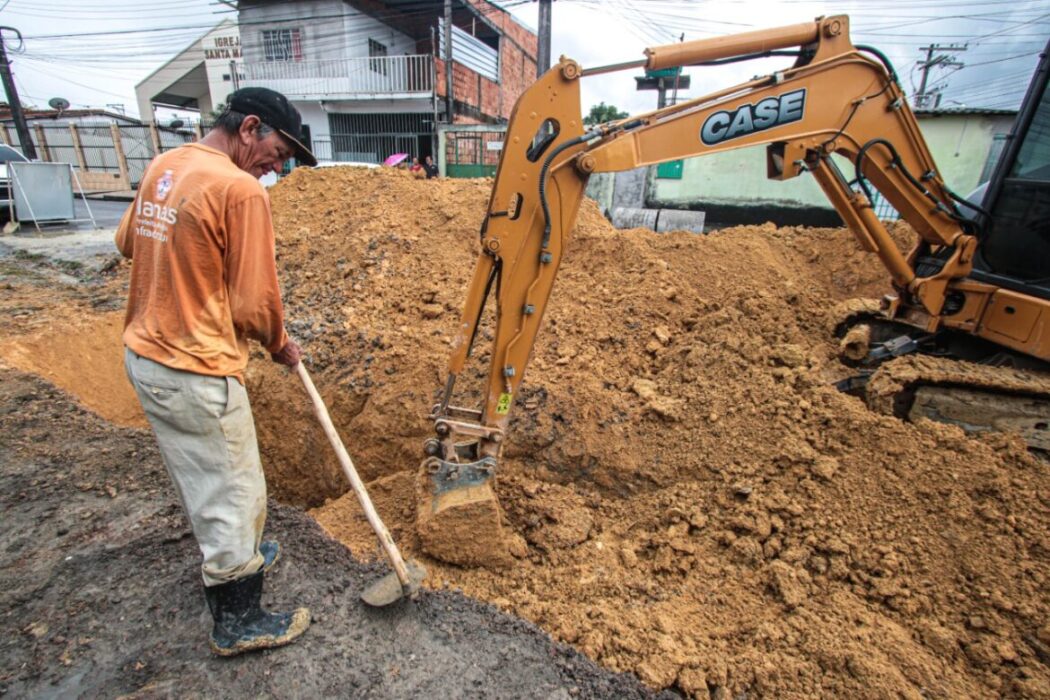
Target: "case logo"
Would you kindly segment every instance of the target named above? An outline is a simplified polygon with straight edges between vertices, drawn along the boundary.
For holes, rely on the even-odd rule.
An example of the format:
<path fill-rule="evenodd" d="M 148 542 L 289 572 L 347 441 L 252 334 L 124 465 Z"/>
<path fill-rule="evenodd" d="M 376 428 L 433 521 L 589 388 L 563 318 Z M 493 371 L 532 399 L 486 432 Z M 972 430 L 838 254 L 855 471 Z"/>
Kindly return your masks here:
<path fill-rule="evenodd" d="M 804 88 L 776 96 L 765 98 L 753 104 L 749 103 L 741 105 L 732 112 L 720 111 L 710 115 L 705 121 L 700 130 L 701 141 L 706 145 L 710 146 L 778 126 L 799 121 L 804 117 L 806 89 Z"/>

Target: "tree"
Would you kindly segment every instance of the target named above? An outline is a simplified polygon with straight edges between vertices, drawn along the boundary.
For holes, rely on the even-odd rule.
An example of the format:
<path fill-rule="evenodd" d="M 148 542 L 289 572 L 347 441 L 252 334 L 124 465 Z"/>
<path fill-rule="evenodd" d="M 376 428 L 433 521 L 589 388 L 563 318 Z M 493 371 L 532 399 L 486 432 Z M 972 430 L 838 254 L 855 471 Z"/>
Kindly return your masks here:
<path fill-rule="evenodd" d="M 217 103 L 214 107 L 208 114 L 207 116 L 209 123 L 213 123 L 225 112 L 227 105 L 224 103 Z M 202 115 L 201 121 L 204 121 L 204 115 Z"/>
<path fill-rule="evenodd" d="M 613 105 L 606 105 L 603 101 L 596 105 L 593 105 L 589 113 L 583 120 L 584 125 L 592 126 L 611 121 L 628 117 L 629 116 L 627 112 L 620 110 Z"/>

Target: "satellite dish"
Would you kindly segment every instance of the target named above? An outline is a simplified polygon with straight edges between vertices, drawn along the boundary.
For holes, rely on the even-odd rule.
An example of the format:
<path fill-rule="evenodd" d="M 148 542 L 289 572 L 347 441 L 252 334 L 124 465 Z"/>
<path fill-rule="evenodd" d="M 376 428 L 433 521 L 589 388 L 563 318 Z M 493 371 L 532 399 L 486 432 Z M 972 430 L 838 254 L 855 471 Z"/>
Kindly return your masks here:
<path fill-rule="evenodd" d="M 53 109 L 61 113 L 70 107 L 70 102 L 64 98 L 59 97 L 55 97 L 49 100 L 48 105 Z"/>
<path fill-rule="evenodd" d="M 169 127 L 177 129 L 184 126 L 184 121 L 178 118 L 170 120 Z"/>

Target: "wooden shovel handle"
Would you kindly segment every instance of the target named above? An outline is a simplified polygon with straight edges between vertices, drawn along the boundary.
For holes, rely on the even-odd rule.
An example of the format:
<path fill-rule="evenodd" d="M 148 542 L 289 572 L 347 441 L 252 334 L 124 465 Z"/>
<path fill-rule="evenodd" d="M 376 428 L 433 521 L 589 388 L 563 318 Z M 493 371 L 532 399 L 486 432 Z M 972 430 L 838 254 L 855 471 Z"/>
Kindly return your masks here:
<path fill-rule="evenodd" d="M 312 402 L 315 413 L 336 454 L 344 472 L 352 487 L 370 524 L 377 535 L 403 588 L 410 587 L 410 580 L 405 563 L 392 537 L 376 511 L 347 451 L 332 422 L 325 404 L 316 389 L 303 363 L 299 362 L 296 366 L 296 370 Z"/>

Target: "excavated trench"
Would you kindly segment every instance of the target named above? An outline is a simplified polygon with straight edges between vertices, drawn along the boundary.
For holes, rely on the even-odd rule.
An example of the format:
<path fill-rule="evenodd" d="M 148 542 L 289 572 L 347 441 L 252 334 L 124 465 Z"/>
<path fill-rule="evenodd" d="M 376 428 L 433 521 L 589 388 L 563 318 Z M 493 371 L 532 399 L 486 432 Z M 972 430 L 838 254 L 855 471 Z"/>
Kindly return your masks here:
<path fill-rule="evenodd" d="M 415 475 L 430 428 L 426 416 L 444 377 L 450 342 L 478 246 L 477 230 L 491 184 L 485 181 L 418 181 L 393 171 L 296 170 L 271 191 L 289 327 L 305 348 L 312 373 L 382 516 L 405 549 L 428 565 L 432 587 L 454 587 L 532 621 L 610 669 L 636 673 L 647 685 L 705 698 L 748 691 L 768 697 L 979 697 L 1001 695 L 1050 698 L 1050 529 L 1050 472 L 1012 435 L 967 436 L 957 428 L 925 421 L 913 424 L 878 414 L 828 385 L 845 374 L 829 330 L 841 305 L 885 292 L 885 274 L 875 258 L 860 251 L 846 230 L 740 227 L 705 236 L 613 230 L 590 204 L 584 205 L 514 412 L 497 490 L 510 528 L 527 543 L 511 567 L 467 570 L 427 559 L 414 535 Z M 258 355 L 246 373 L 271 491 L 280 500 L 307 508 L 324 528 L 366 560 L 382 556 L 295 378 Z M 5 362 L 41 374 L 114 423 L 137 425 L 142 420 L 120 365 L 119 312 L 71 325 L 60 319 L 0 344 Z M 477 395 L 488 354 L 481 352 L 468 373 L 463 404 Z M 912 234 L 902 226 L 893 233 L 904 246 Z"/>

